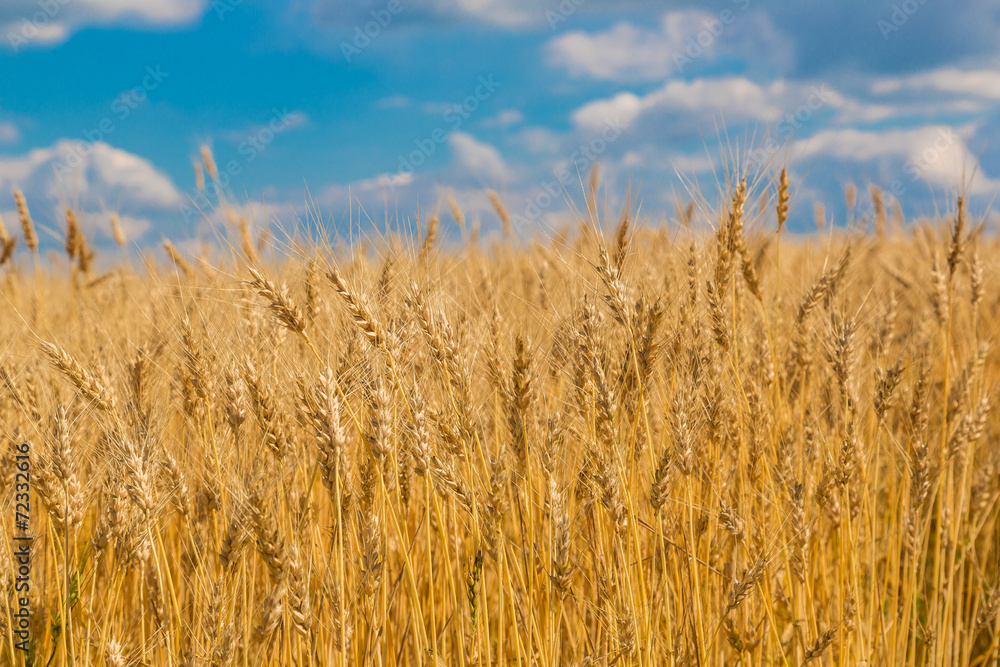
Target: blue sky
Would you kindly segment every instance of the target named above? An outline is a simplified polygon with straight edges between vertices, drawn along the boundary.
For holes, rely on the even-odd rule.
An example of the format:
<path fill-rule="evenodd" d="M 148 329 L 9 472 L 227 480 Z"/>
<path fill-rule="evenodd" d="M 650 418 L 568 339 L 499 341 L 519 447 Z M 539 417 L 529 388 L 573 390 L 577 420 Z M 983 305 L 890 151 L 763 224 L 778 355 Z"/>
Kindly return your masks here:
<path fill-rule="evenodd" d="M 229 195 L 260 224 L 293 228 L 317 210 L 327 226 L 382 224 L 387 215 L 405 225 L 416 213 L 441 210 L 450 193 L 487 234 L 498 226 L 485 193 L 494 188 L 522 224 L 521 233 L 557 228 L 568 216 L 567 196 L 582 207 L 581 186 L 594 160 L 601 164 L 601 208 L 617 209 L 631 184 L 649 221 L 670 221 L 675 204 L 697 186 L 712 199 L 727 147 L 749 150 L 765 174 L 788 164 L 797 185 L 791 227 L 805 232 L 813 227 L 813 202 L 823 200 L 835 224 L 849 219 L 842 196 L 847 182 L 895 191 L 908 218 L 941 211 L 978 160 L 978 172 L 969 189 L 977 212 L 987 212 L 1000 179 L 1000 152 L 994 140 L 1000 127 L 1000 0 L 808 3 L 743 0 L 668 3 L 633 0 L 379 0 L 5 0 L 0 8 L 0 214 L 13 226 L 12 188 L 24 189 L 34 216 L 54 242 L 67 202 L 79 208 L 97 240 L 107 240 L 108 214 L 119 213 L 133 242 L 152 245 L 165 237 L 188 242 L 213 236 L 195 189 L 192 163 L 203 143 L 212 146 Z"/>

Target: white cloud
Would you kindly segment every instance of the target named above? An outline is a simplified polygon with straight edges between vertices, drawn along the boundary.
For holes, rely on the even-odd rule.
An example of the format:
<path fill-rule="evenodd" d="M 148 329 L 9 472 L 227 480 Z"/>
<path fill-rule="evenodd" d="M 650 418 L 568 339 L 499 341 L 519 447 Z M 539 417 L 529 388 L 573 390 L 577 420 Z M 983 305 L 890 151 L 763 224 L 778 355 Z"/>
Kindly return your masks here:
<path fill-rule="evenodd" d="M 434 4 L 440 13 L 445 14 L 456 12 L 465 16 L 504 27 L 511 28 L 522 27 L 533 23 L 537 23 L 544 13 L 535 5 L 524 0 L 436 0 Z"/>
<path fill-rule="evenodd" d="M 92 201 L 122 202 L 131 207 L 149 207 L 160 208 L 178 205 L 182 198 L 171 180 L 146 159 L 102 142 L 91 144 L 74 140 L 62 140 L 49 147 L 33 149 L 25 155 L 0 158 L 0 191 L 9 191 L 16 187 L 24 189 L 27 194 L 60 200 L 80 194 Z"/>
<path fill-rule="evenodd" d="M 412 173 L 398 173 L 391 175 L 384 175 L 374 179 L 367 179 L 360 182 L 361 186 L 366 190 L 389 187 L 391 188 L 404 187 L 414 182 L 414 177 Z"/>
<path fill-rule="evenodd" d="M 546 47 L 549 64 L 567 69 L 571 75 L 611 81 L 632 80 L 654 81 L 681 73 L 698 59 L 712 60 L 723 54 L 732 54 L 755 62 L 785 65 L 791 60 L 789 42 L 775 29 L 767 15 L 757 12 L 742 14 L 735 7 L 714 15 L 700 10 L 669 11 L 665 14 L 656 28 L 641 27 L 628 22 L 620 22 L 604 32 L 592 33 L 574 31 L 553 39 Z"/>
<path fill-rule="evenodd" d="M 903 91 L 922 91 L 931 90 L 993 100 L 1000 100 L 1000 70 L 973 70 L 965 71 L 954 68 L 945 68 L 903 77 L 892 77 L 879 79 L 871 85 L 871 91 L 875 94 L 885 94 Z"/>
<path fill-rule="evenodd" d="M 315 195 L 314 201 L 321 206 L 332 209 L 346 208 L 353 203 L 360 203 L 363 209 L 370 206 L 381 206 L 386 196 L 408 198 L 414 192 L 411 188 L 417 180 L 414 173 L 388 173 L 347 183 L 332 183 L 324 185 Z M 275 196 L 271 196 L 270 200 L 275 200 Z M 287 196 L 286 192 L 280 196 Z"/>
<path fill-rule="evenodd" d="M 457 165 L 468 172 L 471 176 L 488 182 L 507 181 L 510 174 L 508 168 L 498 150 L 491 145 L 480 142 L 468 134 L 461 132 L 453 132 L 448 137 L 448 143 Z"/>
<path fill-rule="evenodd" d="M 512 136 L 512 141 L 521 146 L 525 150 L 532 154 L 550 154 L 560 151 L 563 146 L 563 141 L 560 135 L 548 128 L 537 126 L 531 126 L 522 129 Z"/>
<path fill-rule="evenodd" d="M 826 155 L 863 161 L 886 156 L 908 157 L 926 143 L 931 143 L 943 133 L 954 143 L 952 129 L 944 126 L 927 126 L 919 128 L 903 130 L 869 131 L 852 128 L 823 130 L 809 138 L 797 141 L 794 145 L 795 153 L 806 157 L 816 155 Z"/>
<path fill-rule="evenodd" d="M 652 169 L 669 173 L 674 172 L 687 176 L 693 174 L 714 171 L 716 167 L 715 162 L 710 155 L 703 153 L 687 154 L 679 153 L 663 154 L 652 148 L 645 147 L 640 150 L 632 150 L 625 153 L 620 160 L 620 166 L 626 170 Z"/>
<path fill-rule="evenodd" d="M 252 126 L 243 130 L 233 130 L 225 132 L 221 135 L 224 139 L 234 142 L 247 142 L 266 143 L 274 138 L 274 136 L 282 133 L 306 127 L 310 124 L 311 120 L 307 113 L 299 110 L 290 111 L 286 110 L 274 110 L 266 123 Z"/>
<path fill-rule="evenodd" d="M 497 127 L 505 129 L 509 127 L 523 122 L 525 118 L 522 112 L 516 109 L 507 109 L 499 112 L 496 116 L 487 119 L 481 124 L 485 127 Z"/>
<path fill-rule="evenodd" d="M 826 85 L 792 82 L 781 79 L 763 85 L 746 78 L 733 76 L 709 79 L 674 80 L 642 96 L 625 91 L 610 98 L 594 100 L 573 111 L 572 120 L 577 127 L 590 132 L 601 127 L 610 119 L 618 119 L 624 125 L 630 125 L 645 114 L 664 113 L 688 124 L 699 119 L 729 123 L 743 121 L 778 122 L 779 134 L 806 132 L 821 125 L 819 118 L 841 124 L 876 122 L 897 117 L 905 110 L 898 105 L 858 100 L 844 95 Z"/>
<path fill-rule="evenodd" d="M 973 127 L 954 128 L 943 125 L 927 125 L 919 128 L 879 131 L 868 131 L 851 128 L 824 130 L 807 139 L 794 142 L 791 153 L 805 157 L 831 157 L 852 161 L 868 161 L 883 158 L 892 158 L 905 161 L 898 176 L 901 181 L 923 181 L 947 187 L 961 186 L 960 178 L 971 174 L 975 164 L 975 157 L 966 145 Z M 971 192 L 978 195 L 993 192 L 1000 186 L 1000 182 L 979 172 L 972 186 Z"/>
<path fill-rule="evenodd" d="M 691 81 L 672 81 L 660 88 L 642 97 L 630 92 L 621 93 L 612 98 L 590 102 L 573 112 L 572 120 L 579 127 L 590 130 L 603 127 L 608 120 L 618 118 L 623 125 L 629 125 L 642 114 L 651 110 L 672 111 L 688 113 L 722 113 L 728 117 L 737 118 L 752 118 L 770 121 L 776 119 L 786 107 L 782 102 L 797 99 L 788 83 L 779 80 L 764 87 L 742 77 L 728 77 L 715 79 L 699 79 Z M 807 88 L 798 91 L 804 98 L 808 93 L 802 94 Z"/>
<path fill-rule="evenodd" d="M 622 21 L 603 33 L 590 34 L 582 31 L 574 31 L 556 38 L 546 46 L 550 64 L 564 67 L 573 75 L 609 80 L 634 79 L 656 79 L 668 76 L 674 69 L 674 53 L 683 56 L 685 38 L 698 34 L 702 27 L 702 22 L 712 20 L 711 15 L 697 10 L 668 12 L 663 18 L 659 30 L 650 30 Z M 707 53 L 714 54 L 714 45 L 709 45 Z"/>
<path fill-rule="evenodd" d="M 141 238 L 154 226 L 150 219 L 128 215 L 119 215 L 119 222 L 125 237 L 128 242 L 133 242 Z M 108 224 L 102 228 L 108 238 L 112 238 L 112 234 L 110 228 L 110 223 L 106 223 Z"/>
<path fill-rule="evenodd" d="M 308 126 L 311 120 L 308 114 L 302 111 L 293 111 L 285 114 L 279 120 L 282 126 L 282 131 L 292 129 L 297 129 L 303 127 Z"/>
<path fill-rule="evenodd" d="M 623 92 L 609 99 L 597 100 L 586 104 L 572 113 L 572 120 L 576 126 L 586 129 L 593 129 L 600 128 L 609 119 L 619 118 L 623 124 L 629 125 L 644 111 L 654 107 L 655 103 L 651 97 L 642 98 L 630 92 Z"/>
<path fill-rule="evenodd" d="M 17 126 L 10 122 L 0 122 L 0 144 L 9 144 L 19 142 L 21 137 L 20 132 Z"/>
<path fill-rule="evenodd" d="M 644 162 L 642 155 L 636 151 L 627 151 L 622 157 L 621 162 L 622 166 L 630 169 L 643 166 Z"/>
<path fill-rule="evenodd" d="M 846 98 L 837 94 L 832 103 L 839 108 L 839 120 L 843 122 L 874 122 L 897 117 L 905 110 L 901 107 L 894 105 L 860 101 L 850 98 Z"/>
<path fill-rule="evenodd" d="M 91 25 L 136 24 L 146 26 L 167 27 L 186 24 L 200 17 L 208 6 L 208 0 L 54 0 L 42 3 L 35 0 L 5 0 L 0 8 L 0 34 L 4 37 L 0 43 L 17 51 L 27 45 L 48 45 L 62 43 L 76 30 Z"/>
<path fill-rule="evenodd" d="M 180 202 L 180 195 L 171 180 L 155 168 L 152 163 L 141 157 L 100 142 L 93 145 L 91 161 L 93 171 L 101 183 L 110 188 L 118 190 L 135 202 L 161 206 L 171 206 Z"/>

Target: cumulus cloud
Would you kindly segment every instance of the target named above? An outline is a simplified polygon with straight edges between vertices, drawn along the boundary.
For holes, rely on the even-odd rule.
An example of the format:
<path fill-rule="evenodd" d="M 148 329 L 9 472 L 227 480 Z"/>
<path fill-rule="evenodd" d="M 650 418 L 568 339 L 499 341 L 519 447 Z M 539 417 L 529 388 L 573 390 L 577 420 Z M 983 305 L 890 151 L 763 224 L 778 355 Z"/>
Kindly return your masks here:
<path fill-rule="evenodd" d="M 0 144 L 10 144 L 19 142 L 21 137 L 20 132 L 17 126 L 10 122 L 4 122 L 0 121 Z"/>
<path fill-rule="evenodd" d="M 638 150 L 630 150 L 623 155 L 620 161 L 620 166 L 628 170 L 653 169 L 668 173 L 677 173 L 686 177 L 707 172 L 714 172 L 717 167 L 716 161 L 706 152 L 688 154 L 672 152 L 666 154 L 658 150 L 648 147 Z"/>
<path fill-rule="evenodd" d="M 274 109 L 266 123 L 258 124 L 239 130 L 233 130 L 225 132 L 221 135 L 224 139 L 234 142 L 267 143 L 276 135 L 282 133 L 307 127 L 311 124 L 311 119 L 307 113 L 300 110 Z"/>
<path fill-rule="evenodd" d="M 153 222 L 147 218 L 128 215 L 119 215 L 119 224 L 127 241 L 131 242 L 141 238 L 154 226 Z M 108 239 L 113 239 L 110 223 L 105 227 L 100 227 Z"/>
<path fill-rule="evenodd" d="M 523 113 L 516 109 L 507 109 L 500 111 L 497 115 L 483 121 L 482 126 L 490 128 L 496 127 L 504 129 L 522 123 L 525 119 Z"/>
<path fill-rule="evenodd" d="M 171 206 L 180 202 L 180 196 L 172 181 L 145 159 L 133 154 L 101 142 L 94 144 L 88 171 L 86 162 L 79 168 L 80 174 L 91 181 L 91 188 L 102 187 L 138 203 L 159 206 Z"/>
<path fill-rule="evenodd" d="M 675 55 L 683 57 L 685 39 L 696 35 L 713 17 L 705 12 L 694 10 L 669 12 L 662 18 L 660 30 L 653 30 L 622 22 L 603 32 L 593 33 L 574 31 L 555 38 L 546 48 L 550 64 L 566 68 L 573 75 L 609 80 L 632 79 L 655 79 L 665 77 L 673 71 Z M 714 38 L 708 46 L 708 55 L 714 54 Z"/>
<path fill-rule="evenodd" d="M 716 48 L 775 65 L 790 67 L 796 76 L 811 77 L 832 72 L 907 73 L 998 54 L 996 35 L 1000 28 L 1000 0 L 968 0 L 961 3 L 918 2 L 914 3 L 843 0 L 837 3 L 789 2 L 785 0 L 734 0 L 713 3 L 712 11 L 746 12 Z M 663 12 L 663 4 L 646 0 L 570 0 L 572 8 L 563 12 L 560 3 L 539 3 L 535 0 L 404 0 L 405 10 L 393 21 L 445 27 L 464 22 L 482 23 L 509 30 L 532 30 L 553 25 L 548 12 L 553 12 L 561 19 L 551 27 L 567 30 L 578 18 L 610 15 L 643 17 L 630 24 L 647 61 L 636 67 L 635 71 L 656 71 L 663 58 L 653 46 L 667 42 L 668 32 L 635 27 L 639 24 L 652 24 Z M 370 11 L 385 8 L 385 0 L 302 0 L 321 25 L 347 30 L 372 19 Z M 705 0 L 679 0 L 670 4 L 672 11 L 697 16 L 705 10 Z M 578 51 L 580 66 L 602 71 L 607 69 Z"/>
<path fill-rule="evenodd" d="M 790 101 L 806 97 L 808 88 L 781 81 L 761 85 L 743 77 L 725 77 L 713 79 L 698 79 L 691 81 L 672 81 L 646 95 L 640 96 L 630 92 L 624 92 L 610 98 L 589 102 L 572 113 L 574 125 L 589 130 L 600 128 L 610 119 L 620 119 L 621 124 L 630 125 L 642 114 L 656 110 L 690 113 L 723 113 L 727 118 L 776 120 Z"/>
<path fill-rule="evenodd" d="M 22 188 L 29 198 L 63 202 L 81 197 L 92 203 L 105 202 L 122 204 L 135 209 L 161 209 L 176 206 L 181 202 L 181 196 L 171 180 L 146 159 L 102 142 L 90 144 L 74 140 L 62 140 L 49 147 L 34 149 L 23 155 L 0 158 L 0 191 L 8 192 L 15 188 Z"/>
<path fill-rule="evenodd" d="M 888 159 L 901 164 L 896 174 L 898 181 L 922 181 L 945 187 L 961 187 L 960 178 L 971 175 L 975 167 L 976 159 L 969 148 L 968 143 L 973 127 L 954 128 L 946 125 L 926 125 L 914 128 L 880 131 L 869 131 L 852 128 L 824 130 L 807 139 L 797 141 L 792 148 L 793 153 L 805 157 L 828 157 L 855 162 Z M 972 194 L 988 194 L 1000 187 L 1000 181 L 980 172 L 973 181 L 971 190 Z"/>
<path fill-rule="evenodd" d="M 530 154 L 556 153 L 563 147 L 563 138 L 551 129 L 538 126 L 530 126 L 522 129 L 511 136 L 511 141 Z"/>
<path fill-rule="evenodd" d="M 1000 72 L 994 69 L 984 70 L 963 70 L 956 68 L 942 68 L 934 70 L 906 76 L 880 78 L 871 85 L 871 91 L 876 94 L 896 93 L 902 91 L 916 91 L 921 92 L 932 91 L 1000 101 Z"/>
<path fill-rule="evenodd" d="M 416 180 L 414 173 L 398 173 L 396 174 L 384 174 L 374 177 L 361 179 L 350 183 L 335 183 L 324 185 L 315 196 L 315 201 L 323 206 L 336 207 L 345 206 L 358 197 L 366 197 L 366 203 L 375 203 L 387 193 L 412 187 Z"/>
<path fill-rule="evenodd" d="M 705 122 L 733 124 L 745 122 L 776 123 L 778 132 L 783 138 L 802 132 L 811 132 L 832 122 L 839 125 L 885 121 L 920 110 L 878 100 L 853 98 L 825 84 L 778 79 L 767 83 L 759 83 L 743 76 L 674 80 L 644 95 L 624 91 L 612 97 L 594 100 L 575 110 L 572 115 L 573 125 L 588 132 L 600 127 L 609 119 L 619 119 L 624 126 L 648 119 L 644 129 L 668 119 L 676 132 L 688 132 L 694 128 L 705 128 Z"/>
<path fill-rule="evenodd" d="M 0 7 L 0 44 L 16 51 L 29 45 L 47 45 L 62 43 L 75 31 L 87 26 L 127 24 L 155 27 L 170 27 L 186 24 L 200 17 L 208 5 L 208 0 L 55 0 L 45 3 L 34 0 L 5 0 Z"/>
<path fill-rule="evenodd" d="M 715 14 L 699 10 L 681 10 L 667 12 L 653 29 L 628 22 L 619 22 L 607 30 L 599 32 L 573 31 L 552 39 L 545 48 L 549 64 L 566 69 L 572 76 L 614 81 L 651 81 L 682 74 L 699 61 L 712 61 L 723 55 L 736 57 L 759 64 L 769 63 L 782 67 L 791 58 L 789 42 L 775 29 L 767 15 L 756 11 L 743 13 L 747 5 L 740 3 Z"/>
<path fill-rule="evenodd" d="M 926 126 L 914 129 L 881 131 L 868 131 L 852 128 L 824 130 L 807 139 L 799 140 L 795 145 L 796 153 L 803 156 L 826 155 L 863 161 L 889 155 L 907 158 L 926 144 L 932 144 L 937 138 L 946 137 L 948 146 L 953 146 L 962 141 L 952 128 L 945 126 Z"/>
<path fill-rule="evenodd" d="M 480 142 L 470 135 L 462 132 L 453 132 L 448 137 L 448 144 L 453 154 L 456 165 L 467 172 L 472 176 L 483 181 L 492 183 L 509 180 L 510 174 L 509 169 L 497 149 L 489 144 Z"/>
<path fill-rule="evenodd" d="M 476 19 L 502 26 L 511 27 L 520 27 L 536 22 L 541 14 L 536 5 L 525 1 L 499 0 L 438 0 L 434 3 L 441 12 L 456 11 Z"/>

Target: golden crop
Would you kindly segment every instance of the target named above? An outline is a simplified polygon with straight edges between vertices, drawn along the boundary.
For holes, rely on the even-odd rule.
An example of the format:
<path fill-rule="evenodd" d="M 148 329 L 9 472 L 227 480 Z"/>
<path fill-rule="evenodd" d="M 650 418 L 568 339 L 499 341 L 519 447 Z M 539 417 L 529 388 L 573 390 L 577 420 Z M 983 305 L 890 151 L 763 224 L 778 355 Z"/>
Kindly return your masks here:
<path fill-rule="evenodd" d="M 370 251 L 292 240 L 284 253 L 271 253 L 237 215 L 221 234 L 232 243 L 227 259 L 195 258 L 167 243 L 170 266 L 124 264 L 101 276 L 75 215 L 67 217 L 66 263 L 40 263 L 30 212 L 20 193 L 16 201 L 36 272 L 25 269 L 6 230 L 0 323 L 3 531 L 14 534 L 14 447 L 32 444 L 33 555 L 30 623 L 35 665 L 805 665 L 987 665 L 998 659 L 1000 595 L 998 427 L 993 400 L 1000 373 L 990 345 L 999 325 L 998 240 L 968 219 L 962 203 L 940 224 L 903 224 L 873 205 L 871 233 L 855 230 L 782 240 L 791 199 L 784 172 L 770 186 L 731 182 L 714 210 L 701 201 L 670 228 L 636 225 L 627 209 L 616 225 L 599 225 L 592 195 L 579 228 L 546 240 L 449 247 L 436 216 L 414 242 L 391 234 Z M 9 616 L 15 605 L 10 539 L 0 547 L 0 663 L 22 664 Z M 459 204 L 449 201 L 453 219 L 468 233 Z M 117 218 L 110 229 L 126 247 Z"/>

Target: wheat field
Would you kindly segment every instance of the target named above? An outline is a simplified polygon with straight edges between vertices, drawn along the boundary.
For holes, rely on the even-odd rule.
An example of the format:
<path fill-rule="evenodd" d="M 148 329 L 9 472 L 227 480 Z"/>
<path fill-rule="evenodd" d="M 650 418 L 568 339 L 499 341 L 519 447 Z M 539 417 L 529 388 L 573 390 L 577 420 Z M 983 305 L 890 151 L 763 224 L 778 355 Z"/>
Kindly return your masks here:
<path fill-rule="evenodd" d="M 14 542 L 0 546 L 0 663 L 14 665 L 541 665 L 995 665 L 1000 641 L 1000 483 L 994 394 L 1000 374 L 991 345 L 1000 312 L 996 239 L 956 200 L 942 220 L 909 223 L 888 214 L 877 190 L 847 227 L 791 237 L 785 229 L 793 186 L 783 173 L 725 180 L 718 196 L 680 207 L 674 224 L 660 225 L 601 211 L 593 184 L 576 224 L 542 238 L 518 239 L 499 196 L 493 195 L 505 238 L 481 244 L 453 199 L 412 233 L 373 233 L 365 244 L 311 240 L 303 233 L 268 240 L 228 205 L 216 212 L 221 252 L 194 257 L 167 241 L 168 262 L 138 256 L 114 219 L 109 229 L 126 254 L 96 253 L 72 210 L 65 212 L 65 257 L 43 261 L 28 203 L 17 193 L 20 235 L 3 228 L 0 407 L 4 536 L 14 536 L 15 462 L 21 443 L 30 444 L 32 550 L 28 652 L 19 649 Z"/>

